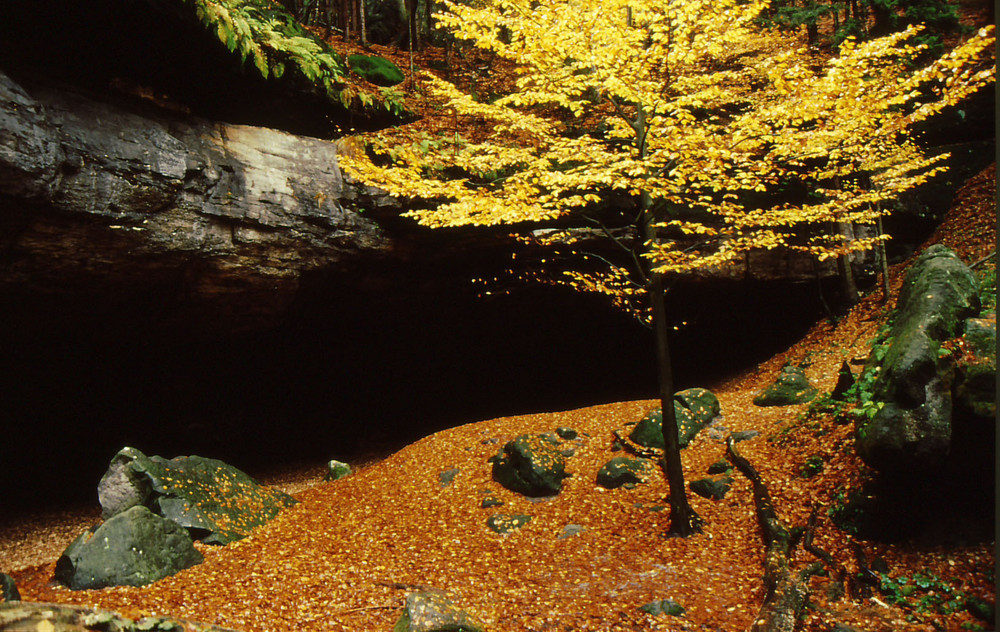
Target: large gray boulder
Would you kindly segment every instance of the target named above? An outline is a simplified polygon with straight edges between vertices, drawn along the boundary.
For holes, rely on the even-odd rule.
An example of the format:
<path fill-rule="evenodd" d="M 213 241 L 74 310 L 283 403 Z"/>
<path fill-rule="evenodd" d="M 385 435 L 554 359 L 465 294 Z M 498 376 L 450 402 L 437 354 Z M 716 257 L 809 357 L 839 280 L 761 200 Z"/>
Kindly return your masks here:
<path fill-rule="evenodd" d="M 296 503 L 295 499 L 279 490 L 261 485 L 244 472 L 219 460 L 195 456 L 185 456 L 168 459 L 157 456 L 147 456 L 135 448 L 126 447 L 114 456 L 98 487 L 98 494 L 104 518 L 108 518 L 136 506 L 143 506 L 189 530 L 198 539 L 210 544 L 224 544 L 242 538 L 277 515 L 282 509 Z"/>
<path fill-rule="evenodd" d="M 968 318 L 977 316 L 980 306 L 979 285 L 975 276 L 952 250 L 935 244 L 919 256 L 906 276 L 899 296 L 890 334 L 890 343 L 874 386 L 870 416 L 860 416 L 856 425 L 856 445 L 859 456 L 870 466 L 886 474 L 903 476 L 938 470 L 946 462 L 952 445 L 953 397 L 954 368 L 948 352 L 942 351 L 942 342 L 961 336 Z"/>
<path fill-rule="evenodd" d="M 202 562 L 204 556 L 194 548 L 192 540 L 186 530 L 173 521 L 158 516 L 142 506 L 135 506 L 114 516 L 99 526 L 84 533 L 71 543 L 57 562 L 54 575 L 56 579 L 74 590 L 91 589 L 123 585 L 144 586 Z"/>
<path fill-rule="evenodd" d="M 546 435 L 534 435 L 524 434 L 506 443 L 498 454 L 491 458 L 493 479 L 508 489 L 529 496 L 538 497 L 551 496 L 559 493 L 562 488 L 562 481 L 570 475 L 565 472 L 565 458 L 559 448 L 559 443 Z"/>

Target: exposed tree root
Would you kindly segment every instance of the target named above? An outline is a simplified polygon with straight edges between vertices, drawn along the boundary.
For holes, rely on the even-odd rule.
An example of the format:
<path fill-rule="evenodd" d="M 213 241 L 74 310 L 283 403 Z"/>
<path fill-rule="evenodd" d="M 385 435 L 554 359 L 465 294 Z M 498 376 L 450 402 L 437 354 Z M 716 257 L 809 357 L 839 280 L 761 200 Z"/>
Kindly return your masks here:
<path fill-rule="evenodd" d="M 793 632 L 810 593 L 806 581 L 822 569 L 822 564 L 816 563 L 796 574 L 790 569 L 789 560 L 795 547 L 806 531 L 800 528 L 789 530 L 778 518 L 767 488 L 756 469 L 743 457 L 736 452 L 731 436 L 727 441 L 727 457 L 740 472 L 751 482 L 758 521 L 761 527 L 765 546 L 764 576 L 765 596 L 761 609 L 749 632 Z M 824 552 L 819 558 L 825 561 L 833 559 Z M 808 547 L 812 547 L 811 532 L 808 536 Z"/>

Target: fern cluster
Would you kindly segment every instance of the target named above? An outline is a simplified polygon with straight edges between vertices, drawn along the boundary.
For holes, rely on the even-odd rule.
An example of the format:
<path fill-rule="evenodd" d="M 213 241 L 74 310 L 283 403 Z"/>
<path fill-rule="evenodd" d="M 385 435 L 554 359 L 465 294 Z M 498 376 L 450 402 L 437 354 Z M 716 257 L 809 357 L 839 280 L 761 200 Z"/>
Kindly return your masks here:
<path fill-rule="evenodd" d="M 344 59 L 321 40 L 308 32 L 275 0 L 186 0 L 194 5 L 198 17 L 206 27 L 214 31 L 230 52 L 239 53 L 244 62 L 250 60 L 264 78 L 283 76 L 289 68 L 296 70 L 303 78 L 322 89 L 329 98 L 339 101 L 345 106 L 375 107 L 379 105 L 396 114 L 404 113 L 404 106 L 398 93 L 383 90 L 377 97 L 351 85 L 347 78 L 349 70 Z"/>

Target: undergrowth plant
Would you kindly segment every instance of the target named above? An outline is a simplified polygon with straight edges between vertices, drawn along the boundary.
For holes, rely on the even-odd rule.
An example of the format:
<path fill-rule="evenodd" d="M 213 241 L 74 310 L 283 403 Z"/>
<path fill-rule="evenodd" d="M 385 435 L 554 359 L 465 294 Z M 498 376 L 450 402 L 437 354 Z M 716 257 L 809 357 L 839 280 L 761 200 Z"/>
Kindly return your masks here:
<path fill-rule="evenodd" d="M 918 621 L 924 616 L 947 615 L 966 609 L 975 616 L 985 621 L 992 619 L 994 615 L 992 606 L 973 596 L 968 595 L 951 581 L 942 578 L 931 572 L 918 572 L 908 576 L 891 577 L 888 573 L 880 573 L 879 589 L 883 599 L 887 604 L 898 606 L 908 613 L 907 620 Z M 971 630 L 986 629 L 977 624 L 967 624 L 962 627 Z"/>
<path fill-rule="evenodd" d="M 380 107 L 399 116 L 406 112 L 401 93 L 393 90 L 381 90 L 374 94 L 350 83 L 347 78 L 349 69 L 344 59 L 319 38 L 306 31 L 282 5 L 272 0 L 184 0 L 194 6 L 198 17 L 232 53 L 238 53 L 244 62 L 249 61 L 265 79 L 282 77 L 291 69 L 308 82 L 321 88 L 330 99 L 339 101 L 346 107 Z"/>

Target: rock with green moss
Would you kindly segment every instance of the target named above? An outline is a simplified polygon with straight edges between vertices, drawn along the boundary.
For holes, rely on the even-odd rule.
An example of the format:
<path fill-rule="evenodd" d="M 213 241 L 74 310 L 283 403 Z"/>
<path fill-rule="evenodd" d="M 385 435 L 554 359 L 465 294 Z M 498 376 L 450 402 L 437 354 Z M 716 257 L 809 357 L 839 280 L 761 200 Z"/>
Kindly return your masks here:
<path fill-rule="evenodd" d="M 689 487 L 694 493 L 702 497 L 714 500 L 722 500 L 730 489 L 734 479 L 728 476 L 722 476 L 699 479 L 690 482 Z"/>
<path fill-rule="evenodd" d="M 545 436 L 524 434 L 506 443 L 498 454 L 491 458 L 493 479 L 511 491 L 534 497 L 553 496 L 562 490 L 562 481 L 570 475 L 565 472 L 565 458 L 561 452 L 558 443 Z"/>
<path fill-rule="evenodd" d="M 917 258 L 904 280 L 892 321 L 888 346 L 867 410 L 872 414 L 858 415 L 855 431 L 857 452 L 866 464 L 885 474 L 907 476 L 920 472 L 928 473 L 945 466 L 952 448 L 955 376 L 956 372 L 954 353 L 942 347 L 942 343 L 960 336 L 969 319 L 978 315 L 980 303 L 978 279 L 952 250 L 935 244 Z M 975 407 L 974 399 L 969 388 L 966 392 L 970 406 Z"/>
<path fill-rule="evenodd" d="M 402 71 L 390 61 L 381 57 L 356 54 L 348 56 L 348 63 L 352 71 L 367 81 L 379 86 L 390 87 L 403 82 L 405 78 Z"/>
<path fill-rule="evenodd" d="M 733 467 L 726 459 L 722 459 L 711 464 L 707 469 L 707 474 L 725 474 L 733 471 Z"/>
<path fill-rule="evenodd" d="M 5 573 L 0 573 L 0 601 L 19 601 L 21 598 L 14 579 Z"/>
<path fill-rule="evenodd" d="M 393 628 L 393 632 L 485 632 L 485 626 L 475 617 L 449 599 L 443 592 L 431 590 L 407 594 L 403 613 Z"/>
<path fill-rule="evenodd" d="M 809 402 L 815 397 L 818 391 L 809 381 L 801 367 L 789 365 L 782 368 L 778 376 L 774 382 L 754 397 L 753 401 L 755 405 L 764 407 L 771 406 L 785 406 Z"/>
<path fill-rule="evenodd" d="M 192 540 L 185 529 L 174 522 L 156 515 L 143 506 L 135 506 L 110 518 L 101 525 L 86 532 L 69 545 L 56 564 L 54 578 L 74 590 L 93 589 L 114 586 L 144 586 L 202 562 L 204 556 L 194 548 Z"/>
<path fill-rule="evenodd" d="M 168 459 L 157 456 L 147 456 L 137 449 L 126 447 L 115 455 L 100 483 L 98 493 L 104 517 L 108 518 L 136 506 L 143 506 L 189 530 L 194 537 L 210 544 L 224 544 L 246 537 L 251 531 L 272 519 L 283 509 L 296 503 L 295 499 L 279 490 L 261 485 L 244 472 L 219 460 L 195 456 L 185 456 Z"/>
<path fill-rule="evenodd" d="M 503 535 L 510 533 L 526 525 L 532 520 L 532 516 L 521 514 L 494 514 L 487 519 L 487 526 L 496 533 Z"/>
<path fill-rule="evenodd" d="M 661 615 L 676 616 L 683 616 L 687 610 L 673 599 L 664 599 L 662 600 L 655 600 L 639 607 L 639 609 L 655 616 Z"/>
<path fill-rule="evenodd" d="M 681 448 L 686 447 L 700 431 L 710 424 L 721 413 L 721 407 L 716 396 L 705 388 L 692 388 L 676 393 L 674 397 L 674 409 L 678 427 L 678 440 Z M 640 446 L 662 450 L 665 446 L 662 431 L 662 409 L 657 408 L 646 414 L 631 431 L 628 438 Z"/>
<path fill-rule="evenodd" d="M 327 464 L 327 471 L 323 479 L 325 481 L 335 481 L 350 475 L 352 470 L 349 464 L 336 460 L 330 460 Z"/>
<path fill-rule="evenodd" d="M 964 337 L 966 352 L 955 358 L 955 381 L 954 392 L 956 405 L 976 416 L 985 419 L 994 419 L 997 411 L 996 400 L 996 316 L 994 311 L 985 316 L 966 320 Z"/>
<path fill-rule="evenodd" d="M 651 460 L 643 458 L 634 458 L 619 456 L 611 459 L 599 470 L 596 479 L 597 484 L 604 488 L 611 489 L 622 487 L 633 487 L 638 484 L 647 482 L 654 470 L 654 465 Z"/>

